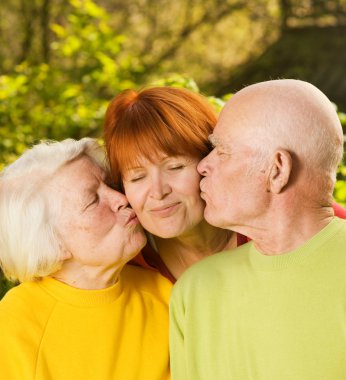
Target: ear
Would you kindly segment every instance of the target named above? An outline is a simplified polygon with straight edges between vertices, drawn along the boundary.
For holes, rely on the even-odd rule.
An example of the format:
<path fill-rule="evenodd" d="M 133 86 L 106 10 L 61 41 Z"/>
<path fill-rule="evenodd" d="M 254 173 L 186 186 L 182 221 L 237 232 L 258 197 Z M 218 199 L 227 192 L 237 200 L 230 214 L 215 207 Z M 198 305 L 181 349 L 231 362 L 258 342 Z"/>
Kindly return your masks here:
<path fill-rule="evenodd" d="M 271 166 L 267 180 L 267 191 L 274 194 L 278 194 L 282 191 L 289 181 L 290 176 L 292 171 L 292 159 L 291 155 L 288 151 L 280 149 L 276 151 Z"/>

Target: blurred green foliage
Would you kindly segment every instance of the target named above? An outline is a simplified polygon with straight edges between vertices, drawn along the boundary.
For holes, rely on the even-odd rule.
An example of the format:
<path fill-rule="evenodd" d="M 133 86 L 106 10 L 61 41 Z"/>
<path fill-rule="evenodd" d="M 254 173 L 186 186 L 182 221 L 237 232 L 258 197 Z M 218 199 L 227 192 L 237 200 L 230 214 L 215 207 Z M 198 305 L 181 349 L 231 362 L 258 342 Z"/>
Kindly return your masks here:
<path fill-rule="evenodd" d="M 16 284 L 11 282 L 7 280 L 2 276 L 1 271 L 0 273 L 0 300 L 1 300 L 8 290 L 15 286 Z"/>
<path fill-rule="evenodd" d="M 100 133 L 100 127 L 107 103 L 111 97 L 123 89 L 134 87 L 136 73 L 140 71 L 140 67 L 134 58 L 122 50 L 123 36 L 115 34 L 108 24 L 108 17 L 105 11 L 90 0 L 83 1 L 72 0 L 73 12 L 68 15 L 68 22 L 65 27 L 56 24 L 51 26 L 58 38 L 52 45 L 54 55 L 50 64 L 41 63 L 34 66 L 24 62 L 16 66 L 13 73 L 0 76 L 0 170 L 6 163 L 11 162 L 29 146 L 41 138 L 60 139 L 67 137 L 80 138 L 87 135 L 96 135 Z"/>
<path fill-rule="evenodd" d="M 346 150 L 344 153 L 344 157 L 342 163 L 340 164 L 337 176 L 337 181 L 335 186 L 334 195 L 336 201 L 346 207 Z M 345 137 L 346 135 L 346 114 L 342 112 L 338 112 L 339 118 L 341 122 L 343 128 L 344 134 Z M 344 147 L 346 143 L 346 141 L 345 140 L 344 143 Z"/>
<path fill-rule="evenodd" d="M 51 139 L 58 140 L 70 137 L 78 139 L 85 136 L 101 137 L 103 117 L 109 100 L 119 92 L 127 88 L 137 87 L 144 69 L 139 58 L 132 55 L 123 47 L 126 39 L 123 35 L 115 33 L 109 22 L 109 17 L 105 10 L 90 0 L 71 0 L 72 11 L 68 16 L 68 21 L 64 26 L 56 24 L 51 25 L 57 39 L 51 44 L 52 56 L 49 64 L 43 63 L 32 64 L 25 61 L 15 67 L 12 73 L 0 76 L 0 170 L 9 163 L 14 161 L 25 149 L 41 139 Z M 173 74 L 165 78 L 156 80 L 152 85 L 170 85 L 188 88 L 194 91 L 199 91 L 197 84 L 191 79 L 178 74 Z M 335 193 L 336 200 L 346 206 L 346 164 L 345 159 L 339 170 Z M 222 98 L 209 97 L 210 102 L 219 110 L 231 95 L 229 94 Z M 0 276 L 0 298 L 13 285 Z M 338 113 L 342 124 L 346 129 L 346 114 Z"/>

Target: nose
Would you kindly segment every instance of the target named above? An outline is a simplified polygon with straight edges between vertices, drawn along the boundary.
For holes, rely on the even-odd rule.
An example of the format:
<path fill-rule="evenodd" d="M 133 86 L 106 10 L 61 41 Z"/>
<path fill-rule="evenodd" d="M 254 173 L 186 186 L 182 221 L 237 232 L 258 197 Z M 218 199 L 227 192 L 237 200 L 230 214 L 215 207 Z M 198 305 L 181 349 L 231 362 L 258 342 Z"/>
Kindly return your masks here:
<path fill-rule="evenodd" d="M 158 173 L 152 178 L 151 185 L 150 194 L 152 198 L 157 199 L 161 199 L 165 198 L 165 196 L 171 192 L 171 187 L 167 181 L 165 180 L 164 176 Z"/>
<path fill-rule="evenodd" d="M 105 191 L 109 201 L 110 206 L 113 210 L 114 211 L 120 211 L 121 209 L 125 209 L 128 205 L 128 201 L 126 196 L 120 192 L 111 188 L 106 185 L 104 186 L 106 186 L 104 191 Z"/>
<path fill-rule="evenodd" d="M 200 161 L 197 167 L 198 172 L 203 176 L 207 176 L 209 173 L 209 157 L 211 153 L 209 153 L 205 158 Z"/>

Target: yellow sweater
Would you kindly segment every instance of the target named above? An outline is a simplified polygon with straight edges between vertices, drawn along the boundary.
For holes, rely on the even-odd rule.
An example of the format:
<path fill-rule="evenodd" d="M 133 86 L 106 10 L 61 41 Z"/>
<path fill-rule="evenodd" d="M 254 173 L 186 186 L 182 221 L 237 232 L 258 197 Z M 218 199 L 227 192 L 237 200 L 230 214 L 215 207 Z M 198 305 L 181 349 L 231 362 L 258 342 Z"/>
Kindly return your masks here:
<path fill-rule="evenodd" d="M 48 277 L 38 282 L 24 283 L 9 291 L 0 303 L 0 378 L 6 380 L 126 380 L 169 380 L 168 327 L 168 301 L 171 285 L 166 279 L 154 272 L 128 265 L 122 272 L 119 281 L 112 287 L 101 290 L 82 290 L 74 288 Z"/>

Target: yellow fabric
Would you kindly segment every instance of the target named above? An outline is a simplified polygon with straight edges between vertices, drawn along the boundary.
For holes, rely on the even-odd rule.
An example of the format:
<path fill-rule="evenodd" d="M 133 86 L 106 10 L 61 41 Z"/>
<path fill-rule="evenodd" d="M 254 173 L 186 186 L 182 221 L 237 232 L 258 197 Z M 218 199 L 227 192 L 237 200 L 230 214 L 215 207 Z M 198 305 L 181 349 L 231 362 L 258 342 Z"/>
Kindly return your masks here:
<path fill-rule="evenodd" d="M 51 278 L 46 278 L 38 282 L 24 283 L 8 292 L 0 304 L 0 378 L 8 380 L 92 380 L 169 380 L 168 325 L 168 301 L 171 285 L 168 281 L 157 273 L 140 268 L 128 266 L 122 272 L 119 281 L 112 287 L 101 290 L 82 290 L 70 287 Z"/>

